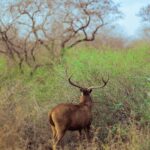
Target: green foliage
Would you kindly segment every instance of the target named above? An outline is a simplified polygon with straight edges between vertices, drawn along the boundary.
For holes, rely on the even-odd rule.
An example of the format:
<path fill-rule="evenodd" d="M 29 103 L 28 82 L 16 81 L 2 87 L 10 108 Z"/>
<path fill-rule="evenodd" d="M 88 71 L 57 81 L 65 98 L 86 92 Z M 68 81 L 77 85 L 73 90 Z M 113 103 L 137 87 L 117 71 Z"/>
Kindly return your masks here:
<path fill-rule="evenodd" d="M 30 70 L 26 69 L 24 75 L 20 74 L 16 68 L 10 70 L 5 68 L 7 68 L 7 65 L 5 62 L 4 58 L 0 58 L 0 64 L 1 80 L 5 83 L 9 83 L 18 80 L 22 82 L 23 86 L 29 87 L 30 91 L 29 90 L 30 95 L 35 97 L 39 102 L 46 101 L 50 98 L 53 102 L 57 99 L 58 103 L 61 99 L 66 100 L 62 98 L 66 94 L 70 95 L 70 89 L 69 85 L 67 81 L 67 77 L 65 73 L 65 69 L 68 68 L 68 73 L 73 75 L 73 79 L 81 84 L 85 86 L 95 85 L 100 84 L 101 76 L 107 77 L 109 74 L 110 82 L 107 89 L 113 95 L 115 94 L 127 86 L 133 85 L 137 89 L 141 87 L 146 88 L 150 86 L 148 81 L 146 80 L 149 76 L 150 65 L 149 60 L 149 48 L 147 44 L 140 46 L 124 50 L 116 51 L 112 49 L 108 49 L 100 50 L 88 48 L 82 48 L 76 49 L 74 48 L 68 51 L 63 61 L 63 64 L 57 64 L 51 68 L 46 66 L 47 67 L 42 67 L 38 69 L 35 73 L 33 77 L 29 77 L 29 71 Z M 97 97 L 102 96 L 98 91 L 95 96 Z M 60 94 L 64 94 L 62 97 Z M 122 99 L 124 96 L 122 94 Z M 128 83 L 128 85 L 125 84 Z"/>
<path fill-rule="evenodd" d="M 150 74 L 150 65 L 149 61 L 150 47 L 146 44 L 142 44 L 132 48 L 120 50 L 120 51 L 108 48 L 97 50 L 99 49 L 83 48 L 73 49 L 66 51 L 66 54 L 63 59 L 61 64 L 57 64 L 50 67 L 47 66 L 38 68 L 31 78 L 30 71 L 27 67 L 23 74 L 21 74 L 16 67 L 10 69 L 4 58 L 0 57 L 0 93 L 1 103 L 9 101 L 15 101 L 15 104 L 22 104 L 24 108 L 22 109 L 29 114 L 42 114 L 43 111 L 47 111 L 55 105 L 62 102 L 78 102 L 79 90 L 71 86 L 67 81 L 66 68 L 69 75 L 73 74 L 72 79 L 79 84 L 86 87 L 86 86 L 97 85 L 101 84 L 101 77 L 107 78 L 108 74 L 110 79 L 108 85 L 103 89 L 94 90 L 92 94 L 94 102 L 93 116 L 94 114 L 93 125 L 96 127 L 111 127 L 111 141 L 118 133 L 123 147 L 122 137 L 126 137 L 129 134 L 129 138 L 134 137 L 131 141 L 135 147 L 139 141 L 138 138 L 144 136 L 144 134 L 139 135 L 134 127 L 130 126 L 128 127 L 120 126 L 120 124 L 129 124 L 133 120 L 139 124 L 140 128 L 150 123 L 150 80 L 149 82 Z M 109 149 L 109 144 L 105 143 L 103 144 L 104 149 Z M 142 149 L 144 141 L 138 149 Z M 99 134 L 102 140 L 104 135 Z M 146 149 L 150 146 L 147 142 Z M 115 144 L 115 141 L 114 141 L 110 144 Z M 127 133 L 132 130 L 131 134 Z M 21 109 L 17 108 L 17 112 Z M 130 144 L 128 149 L 132 147 Z"/>

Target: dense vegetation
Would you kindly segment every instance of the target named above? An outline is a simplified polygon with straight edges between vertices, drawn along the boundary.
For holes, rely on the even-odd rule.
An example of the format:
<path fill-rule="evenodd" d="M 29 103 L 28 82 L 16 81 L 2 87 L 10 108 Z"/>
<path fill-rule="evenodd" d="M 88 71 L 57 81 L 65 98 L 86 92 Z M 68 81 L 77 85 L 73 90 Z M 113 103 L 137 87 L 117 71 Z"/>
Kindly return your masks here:
<path fill-rule="evenodd" d="M 78 103 L 79 90 L 69 85 L 67 78 L 67 74 L 73 74 L 73 80 L 84 86 L 99 85 L 102 77 L 106 78 L 109 74 L 110 81 L 105 89 L 97 89 L 92 94 L 94 102 L 92 130 L 91 132 L 92 142 L 88 145 L 85 138 L 81 141 L 77 140 L 76 133 L 72 134 L 68 133 L 65 137 L 64 142 L 67 150 L 73 147 L 79 150 L 87 149 L 122 150 L 150 150 L 150 123 L 150 62 L 149 56 L 150 52 L 150 46 L 145 43 L 141 43 L 134 46 L 130 46 L 130 48 L 116 50 L 111 48 L 105 47 L 99 49 L 95 49 L 86 47 L 80 48 L 73 48 L 67 51 L 61 62 L 54 63 L 55 65 L 39 67 L 31 77 L 30 73 L 31 69 L 25 66 L 24 74 L 20 73 L 17 66 L 15 68 L 15 63 L 11 64 L 6 61 L 5 57 L 0 57 L 0 136 L 0 149 L 4 150 L 7 149 L 21 150 L 25 149 L 34 150 L 42 150 L 49 149 L 51 142 L 51 133 L 47 115 L 49 110 L 58 103 L 65 102 L 71 102 Z M 48 59 L 48 54 L 43 54 L 38 56 L 38 61 L 42 61 Z"/>

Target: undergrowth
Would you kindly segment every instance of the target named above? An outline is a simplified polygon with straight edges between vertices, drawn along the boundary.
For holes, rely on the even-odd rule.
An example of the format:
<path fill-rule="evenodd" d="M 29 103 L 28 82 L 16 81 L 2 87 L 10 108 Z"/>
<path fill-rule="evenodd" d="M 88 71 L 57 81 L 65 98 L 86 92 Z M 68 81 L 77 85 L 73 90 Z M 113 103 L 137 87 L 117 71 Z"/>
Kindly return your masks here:
<path fill-rule="evenodd" d="M 149 56 L 150 52 L 150 48 L 147 44 L 143 44 L 140 46 L 122 50 L 104 49 L 99 50 L 90 48 L 86 48 L 72 49 L 67 51 L 65 56 L 62 60 L 62 63 L 58 63 L 50 67 L 47 66 L 39 68 L 34 72 L 33 76 L 30 76 L 29 68 L 25 68 L 24 74 L 20 74 L 17 67 L 8 68 L 5 58 L 1 57 L 0 60 L 0 139 L 0 149 L 5 150 L 11 149 L 18 150 L 22 149 L 35 150 L 43 150 L 50 149 L 51 141 L 51 133 L 47 115 L 49 110 L 58 103 L 65 102 L 69 102 L 78 103 L 78 99 L 80 94 L 77 89 L 69 85 L 67 79 L 69 75 L 73 74 L 72 80 L 83 86 L 100 85 L 102 76 L 106 79 L 109 75 L 109 83 L 105 89 L 97 89 L 92 94 L 94 103 L 93 114 L 93 120 L 91 133 L 92 141 L 89 145 L 86 141 L 85 137 L 81 142 L 76 138 L 76 134 L 68 133 L 64 140 L 65 150 L 73 148 L 79 150 L 87 149 L 92 150 L 139 150 L 150 150 L 150 125 L 150 66 L 150 60 Z"/>

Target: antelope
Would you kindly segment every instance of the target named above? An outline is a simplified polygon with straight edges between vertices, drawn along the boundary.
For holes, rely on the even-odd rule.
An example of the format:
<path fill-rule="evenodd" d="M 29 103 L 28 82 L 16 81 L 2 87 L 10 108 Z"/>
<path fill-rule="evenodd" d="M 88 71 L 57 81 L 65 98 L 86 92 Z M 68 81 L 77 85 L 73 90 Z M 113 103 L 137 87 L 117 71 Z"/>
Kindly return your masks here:
<path fill-rule="evenodd" d="M 48 115 L 50 124 L 52 131 L 54 141 L 54 145 L 57 146 L 60 142 L 62 139 L 64 135 L 67 130 L 73 131 L 78 130 L 81 137 L 81 130 L 83 129 L 86 135 L 87 140 L 89 141 L 90 138 L 89 133 L 92 120 L 92 108 L 93 104 L 92 99 L 90 95 L 93 89 L 102 88 L 106 86 L 108 82 L 109 78 L 106 80 L 105 81 L 102 77 L 103 85 L 99 86 L 93 86 L 86 88 L 78 85 L 72 81 L 71 80 L 72 75 L 68 79 L 69 83 L 73 86 L 79 88 L 81 93 L 80 99 L 80 103 L 79 104 L 65 103 L 59 104 L 52 109 L 49 113 Z"/>

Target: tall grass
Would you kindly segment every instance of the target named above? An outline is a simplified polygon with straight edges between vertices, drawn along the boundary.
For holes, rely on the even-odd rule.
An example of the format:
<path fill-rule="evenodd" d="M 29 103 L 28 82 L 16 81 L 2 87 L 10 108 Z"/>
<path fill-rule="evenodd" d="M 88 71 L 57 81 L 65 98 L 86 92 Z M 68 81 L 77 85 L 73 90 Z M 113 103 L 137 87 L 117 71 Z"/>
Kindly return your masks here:
<path fill-rule="evenodd" d="M 93 140 L 90 145 L 84 140 L 80 142 L 70 134 L 66 136 L 66 142 L 65 140 L 66 149 L 72 149 L 75 140 L 78 141 L 75 149 L 92 149 L 117 150 L 121 149 L 134 150 L 149 150 L 150 146 L 149 138 L 150 136 L 149 130 L 150 116 L 150 99 L 149 95 L 150 89 L 150 84 L 149 80 L 150 76 L 150 61 L 149 56 L 150 52 L 150 48 L 148 44 L 143 44 L 119 51 L 109 48 L 100 49 L 84 48 L 74 48 L 66 52 L 61 64 L 57 64 L 51 67 L 47 66 L 37 69 L 32 78 L 29 74 L 30 69 L 26 68 L 24 74 L 20 74 L 17 67 L 9 68 L 4 58 L 0 57 L 0 128 L 0 134 L 2 135 L 0 139 L 0 149 L 31 149 L 35 150 L 40 149 L 44 150 L 49 148 L 51 141 L 51 134 L 48 123 L 47 114 L 50 109 L 57 104 L 63 102 L 78 102 L 79 93 L 78 89 L 71 87 L 67 81 L 66 68 L 69 75 L 73 74 L 73 80 L 84 86 L 99 85 L 101 82 L 101 77 L 107 78 L 108 75 L 110 79 L 109 83 L 105 89 L 97 90 L 94 91 L 92 96 L 95 104 L 93 111 L 93 124 L 91 135 Z M 42 61 L 45 55 L 42 55 L 41 59 Z M 40 60 L 40 55 L 38 59 Z"/>

